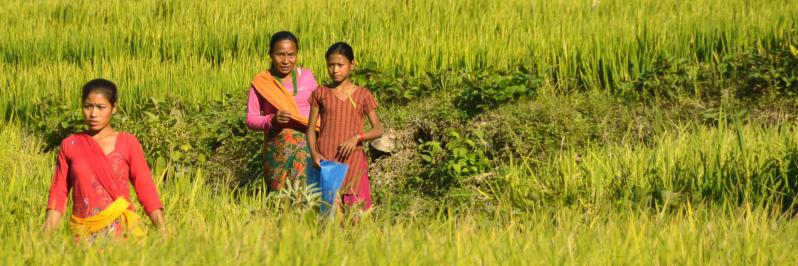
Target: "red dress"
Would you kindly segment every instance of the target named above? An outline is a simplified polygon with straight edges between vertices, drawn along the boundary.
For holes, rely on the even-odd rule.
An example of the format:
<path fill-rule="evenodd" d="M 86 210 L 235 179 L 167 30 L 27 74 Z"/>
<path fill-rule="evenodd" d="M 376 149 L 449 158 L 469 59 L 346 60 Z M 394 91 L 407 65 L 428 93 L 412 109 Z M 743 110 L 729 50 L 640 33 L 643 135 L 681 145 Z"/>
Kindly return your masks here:
<path fill-rule="evenodd" d="M 63 140 L 58 154 L 56 170 L 51 184 L 47 208 L 57 210 L 64 215 L 66 207 L 66 200 L 69 190 L 73 190 L 72 194 L 73 202 L 72 215 L 82 218 L 88 218 L 99 213 L 114 201 L 114 200 L 98 181 L 85 155 L 80 152 L 76 144 L 76 136 L 72 135 Z M 114 186 L 123 191 L 122 196 L 130 202 L 129 183 L 134 186 L 138 198 L 146 213 L 163 208 L 152 179 L 151 171 L 145 159 L 141 145 L 135 136 L 128 133 L 120 132 L 117 137 L 113 151 L 106 155 L 112 169 Z M 130 210 L 135 209 L 131 203 Z"/>
<path fill-rule="evenodd" d="M 352 137 L 363 133 L 364 119 L 368 113 L 377 107 L 376 99 L 368 89 L 359 86 L 351 93 L 351 98 L 341 99 L 336 97 L 331 89 L 321 85 L 310 97 L 310 105 L 318 108 L 321 121 L 319 135 L 316 144 L 320 153 L 327 159 L 347 164 L 349 167 L 341 192 L 345 204 L 350 205 L 362 202 L 365 209 L 371 208 L 371 200 L 366 155 L 361 145 L 347 157 L 343 157 L 337 153 L 338 148 L 343 142 Z"/>

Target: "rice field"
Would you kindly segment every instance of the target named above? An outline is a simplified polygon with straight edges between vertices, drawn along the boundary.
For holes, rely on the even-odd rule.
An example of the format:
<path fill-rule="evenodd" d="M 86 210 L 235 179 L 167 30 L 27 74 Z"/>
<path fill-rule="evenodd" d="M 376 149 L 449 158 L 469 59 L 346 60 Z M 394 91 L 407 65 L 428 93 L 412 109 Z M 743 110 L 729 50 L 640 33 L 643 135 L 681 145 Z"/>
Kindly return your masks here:
<path fill-rule="evenodd" d="M 694 135 L 665 136 L 651 149 L 619 146 L 588 150 L 582 162 L 563 158 L 554 162 L 557 166 L 537 170 L 520 161 L 504 178 L 515 183 L 512 190 L 482 193 L 496 199 L 479 199 L 496 204 L 494 213 L 473 212 L 463 205 L 456 211 L 442 209 L 431 213 L 423 207 L 412 207 L 400 212 L 393 211 L 390 198 L 380 203 L 372 213 L 353 225 L 344 217 L 330 223 L 318 218 L 313 211 L 280 209 L 280 200 L 257 192 L 249 193 L 205 185 L 201 170 L 190 176 L 166 176 L 164 169 L 154 166 L 156 183 L 164 201 L 170 231 L 166 236 L 151 232 L 142 240 L 100 242 L 90 246 L 75 243 L 65 226 L 52 237 L 44 237 L 41 230 L 54 153 L 27 153 L 22 151 L 38 150 L 43 144 L 17 126 L 4 125 L 0 134 L 6 145 L 0 147 L 0 168 L 6 181 L 0 200 L 0 257 L 5 265 L 28 264 L 226 264 L 421 264 L 509 265 L 658 264 L 794 264 L 798 257 L 793 250 L 798 234 L 798 224 L 791 215 L 782 213 L 772 200 L 750 200 L 743 204 L 701 202 L 678 196 L 656 208 L 647 207 L 638 198 L 612 196 L 613 191 L 633 191 L 633 187 L 662 185 L 665 190 L 681 182 L 691 187 L 709 183 L 728 184 L 731 191 L 759 193 L 749 182 L 733 183 L 722 180 L 729 176 L 710 169 L 715 165 L 725 166 L 727 173 L 751 173 L 769 169 L 773 160 L 778 167 L 760 178 L 794 177 L 795 161 L 781 160 L 794 148 L 798 138 L 791 130 L 743 129 L 744 137 L 753 139 L 742 148 L 757 155 L 750 158 L 739 158 L 739 148 L 734 131 L 706 129 Z M 533 208 L 520 211 L 513 207 L 524 193 L 541 193 L 540 202 Z M 697 160 L 689 155 L 705 153 L 723 162 Z M 569 197 L 580 200 L 579 204 L 567 204 L 561 201 Z M 627 164 L 625 179 L 617 174 Z M 698 169 L 686 174 L 679 169 Z M 693 145 L 707 139 L 711 140 L 704 145 Z M 630 184 L 617 184 L 621 180 L 629 180 Z M 760 182 L 754 175 L 748 180 Z M 763 152 L 773 146 L 772 152 Z"/>
<path fill-rule="evenodd" d="M 682 58 L 692 61 L 711 61 L 731 52 L 798 39 L 798 4 L 790 0 L 758 1 L 733 0 L 663 1 L 632 0 L 576 1 L 509 0 L 505 1 L 367 1 L 296 1 L 284 8 L 274 8 L 268 1 L 214 1 L 210 3 L 190 1 L 109 1 L 99 6 L 89 1 L 6 1 L 0 5 L 0 23 L 3 27 L 0 40 L 0 114 L 7 118 L 12 110 L 29 110 L 36 98 L 49 96 L 76 107 L 75 97 L 63 88 L 75 88 L 90 77 L 102 76 L 118 82 L 126 91 L 125 104 L 153 97 L 173 96 L 200 101 L 219 98 L 225 94 L 239 94 L 257 72 L 268 66 L 268 42 L 271 34 L 282 29 L 296 32 L 300 39 L 299 64 L 310 68 L 323 80 L 323 53 L 331 43 L 343 40 L 353 44 L 359 63 L 374 62 L 379 69 L 388 71 L 401 70 L 410 75 L 449 68 L 474 69 L 484 67 L 510 69 L 522 64 L 539 66 L 555 83 L 552 89 L 582 86 L 593 89 L 611 89 L 613 83 L 633 79 L 659 56 Z"/>
<path fill-rule="evenodd" d="M 460 199 L 428 199 L 418 195 L 384 195 L 385 188 L 373 188 L 383 193 L 372 212 L 324 220 L 307 208 L 286 208 L 291 202 L 257 188 L 235 188 L 206 181 L 217 178 L 201 167 L 172 172 L 168 161 L 151 164 L 165 207 L 169 232 L 162 236 L 152 230 L 145 239 L 76 244 L 64 221 L 55 236 L 43 236 L 41 229 L 56 152 L 46 148 L 45 137 L 33 128 L 30 114 L 55 102 L 78 111 L 80 85 L 96 76 L 111 79 L 120 86 L 123 113 L 153 99 L 178 99 L 198 103 L 226 99 L 227 94 L 243 99 L 251 77 L 269 66 L 267 53 L 270 34 L 280 30 L 294 31 L 300 39 L 300 64 L 313 70 L 319 80 L 325 79 L 323 54 L 329 44 L 342 40 L 353 44 L 359 64 L 373 63 L 379 71 L 415 77 L 452 68 L 471 72 L 484 68 L 510 70 L 523 65 L 539 69 L 545 83 L 539 93 L 562 96 L 577 87 L 598 94 L 612 92 L 619 83 L 635 79 L 658 58 L 679 58 L 692 62 L 716 62 L 731 53 L 775 46 L 798 45 L 798 1 L 697 0 L 693 1 L 606 0 L 562 1 L 522 0 L 294 1 L 282 8 L 269 1 L 57 1 L 11 1 L 0 2 L 0 143 L 0 174 L 5 182 L 0 197 L 0 265 L 35 264 L 143 264 L 442 265 L 653 265 L 793 265 L 798 259 L 792 247 L 798 244 L 798 227 L 793 204 L 798 188 L 798 124 L 727 121 L 713 125 L 679 121 L 659 132 L 647 143 L 624 142 L 588 145 L 579 149 L 565 149 L 545 160 L 526 156 L 496 163 L 492 180 L 467 186 Z M 414 111 L 412 105 L 384 109 L 384 117 Z"/>

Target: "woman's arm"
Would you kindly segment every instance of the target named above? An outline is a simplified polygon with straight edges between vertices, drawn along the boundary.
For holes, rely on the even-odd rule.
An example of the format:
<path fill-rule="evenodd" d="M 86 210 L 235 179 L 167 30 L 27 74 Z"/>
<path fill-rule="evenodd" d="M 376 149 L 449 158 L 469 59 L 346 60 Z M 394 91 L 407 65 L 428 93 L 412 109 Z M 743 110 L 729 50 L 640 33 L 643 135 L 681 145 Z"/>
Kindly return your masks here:
<path fill-rule="evenodd" d="M 277 110 L 270 104 L 262 100 L 253 87 L 250 90 L 248 98 L 246 122 L 248 128 L 260 131 L 268 131 L 274 128 L 284 128 L 289 127 L 302 132 L 305 131 L 304 125 L 291 119 L 291 113 L 287 111 Z M 262 115 L 261 110 L 262 106 L 264 110 Z"/>
<path fill-rule="evenodd" d="M 247 127 L 253 130 L 268 131 L 272 126 L 272 121 L 275 117 L 277 112 L 270 106 L 265 106 L 266 111 L 265 114 L 261 114 L 261 98 L 257 93 L 254 87 L 251 87 L 248 96 L 247 112 L 246 119 L 246 123 Z M 269 104 L 264 101 L 264 104 Z"/>
<path fill-rule="evenodd" d="M 300 132 L 306 132 L 308 128 L 309 127 L 296 120 L 292 119 L 290 119 L 290 121 L 286 123 L 287 124 L 283 127 L 287 127 Z M 290 117 L 290 112 L 289 115 Z"/>
<path fill-rule="evenodd" d="M 318 151 L 315 128 L 317 123 L 319 110 L 319 106 L 311 106 L 311 112 L 310 110 L 308 125 L 306 129 L 306 134 L 309 147 L 312 159 L 315 167 L 320 168 L 320 160 L 327 160 Z"/>

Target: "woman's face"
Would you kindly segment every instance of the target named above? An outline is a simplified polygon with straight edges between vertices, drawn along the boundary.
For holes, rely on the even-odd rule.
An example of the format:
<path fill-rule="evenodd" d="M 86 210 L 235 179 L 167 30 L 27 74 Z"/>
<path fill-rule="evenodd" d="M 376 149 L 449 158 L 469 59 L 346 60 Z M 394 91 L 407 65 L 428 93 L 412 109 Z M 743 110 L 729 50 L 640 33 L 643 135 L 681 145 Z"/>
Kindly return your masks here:
<path fill-rule="evenodd" d="M 272 62 L 272 67 L 275 71 L 283 76 L 289 75 L 294 68 L 296 63 L 297 53 L 297 45 L 291 40 L 283 40 L 276 43 L 275 46 L 270 55 Z"/>
<path fill-rule="evenodd" d="M 90 131 L 99 132 L 109 126 L 112 116 L 116 111 L 116 107 L 110 103 L 107 96 L 98 92 L 91 92 L 83 102 L 83 114 L 85 122 L 88 126 Z"/>
<path fill-rule="evenodd" d="M 347 58 L 343 55 L 338 53 L 334 53 L 327 57 L 327 67 L 328 73 L 331 79 L 336 83 L 340 83 L 349 78 L 350 73 L 354 68 L 354 64 Z"/>

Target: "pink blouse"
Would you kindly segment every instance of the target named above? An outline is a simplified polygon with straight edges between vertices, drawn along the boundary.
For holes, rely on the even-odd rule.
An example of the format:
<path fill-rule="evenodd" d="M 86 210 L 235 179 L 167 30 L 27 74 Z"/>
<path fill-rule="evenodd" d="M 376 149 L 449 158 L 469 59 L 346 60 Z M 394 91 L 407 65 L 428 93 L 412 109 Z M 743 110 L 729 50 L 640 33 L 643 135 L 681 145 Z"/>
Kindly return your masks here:
<path fill-rule="evenodd" d="M 248 97 L 248 101 L 246 123 L 250 129 L 262 131 L 268 131 L 272 127 L 271 123 L 272 117 L 278 112 L 271 104 L 258 94 L 254 87 L 250 87 Z M 300 114 L 307 117 L 310 111 L 310 104 L 308 100 L 310 96 L 317 86 L 317 82 L 311 71 L 305 68 L 298 68 L 297 85 L 297 95 L 293 97 L 297 104 Z M 293 80 L 289 77 L 282 80 L 283 85 L 289 92 L 293 93 Z"/>

